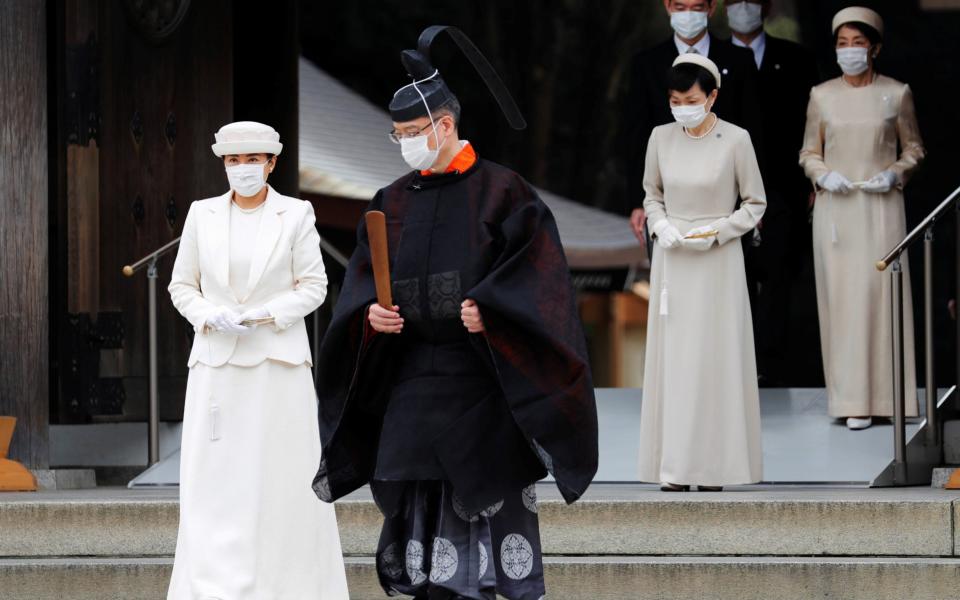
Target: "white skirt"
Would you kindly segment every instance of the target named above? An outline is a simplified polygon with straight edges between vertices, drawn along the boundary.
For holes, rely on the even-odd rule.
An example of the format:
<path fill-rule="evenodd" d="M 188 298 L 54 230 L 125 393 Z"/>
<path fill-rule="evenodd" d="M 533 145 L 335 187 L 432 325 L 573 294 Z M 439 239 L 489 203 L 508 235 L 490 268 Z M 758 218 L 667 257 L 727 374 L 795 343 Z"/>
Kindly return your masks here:
<path fill-rule="evenodd" d="M 180 523 L 173 573 L 167 600 L 347 600 L 348 594 L 334 507 L 318 500 L 311 487 L 321 452 L 317 423 L 317 399 L 308 365 L 293 366 L 269 360 L 253 367 L 194 365 L 188 377 L 181 456 Z"/>

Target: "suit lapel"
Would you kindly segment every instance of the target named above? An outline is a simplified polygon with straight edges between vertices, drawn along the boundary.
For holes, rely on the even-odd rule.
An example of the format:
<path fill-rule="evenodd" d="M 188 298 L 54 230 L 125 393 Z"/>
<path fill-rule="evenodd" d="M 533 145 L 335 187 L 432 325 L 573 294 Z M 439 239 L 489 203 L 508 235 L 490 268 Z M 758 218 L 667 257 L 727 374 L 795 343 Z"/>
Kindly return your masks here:
<path fill-rule="evenodd" d="M 773 70 L 774 65 L 777 61 L 775 44 L 773 41 L 774 39 L 768 33 L 766 36 L 766 44 L 763 58 L 758 72 L 767 73 Z M 778 63 L 776 69 L 779 70 L 780 66 Z"/>
<path fill-rule="evenodd" d="M 214 279 L 223 289 L 230 290 L 229 281 L 229 240 L 231 191 L 220 197 L 210 204 L 210 224 L 201 233 L 208 241 L 208 251 L 214 265 Z"/>
<path fill-rule="evenodd" d="M 278 193 L 271 187 L 268 192 L 260 225 L 255 241 L 247 287 L 248 295 L 253 291 L 261 278 L 272 253 L 282 232 L 282 219 L 281 214 L 286 209 Z"/>

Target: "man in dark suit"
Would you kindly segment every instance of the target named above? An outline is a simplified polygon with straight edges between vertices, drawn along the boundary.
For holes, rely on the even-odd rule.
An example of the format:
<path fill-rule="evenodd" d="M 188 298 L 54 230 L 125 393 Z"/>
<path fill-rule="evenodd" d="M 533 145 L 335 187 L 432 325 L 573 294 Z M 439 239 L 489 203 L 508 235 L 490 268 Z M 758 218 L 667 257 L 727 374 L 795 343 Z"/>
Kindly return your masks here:
<path fill-rule="evenodd" d="M 632 209 L 631 220 L 635 233 L 642 242 L 646 237 L 644 231 L 645 216 L 642 207 L 644 196 L 642 182 L 647 144 L 653 128 L 673 121 L 668 99 L 667 78 L 674 59 L 682 52 L 695 52 L 705 55 L 716 63 L 721 73 L 721 89 L 713 110 L 721 118 L 746 129 L 750 132 L 758 157 L 762 158 L 758 98 L 756 84 L 757 70 L 749 49 L 735 47 L 731 42 L 711 37 L 706 24 L 716 10 L 717 0 L 663 0 L 665 9 L 670 18 L 675 35 L 661 43 L 639 53 L 633 60 L 624 122 L 626 129 L 628 208 Z"/>
<path fill-rule="evenodd" d="M 814 289 L 799 289 L 800 271 L 811 250 L 810 228 L 806 216 L 809 209 L 810 184 L 798 164 L 798 152 L 802 145 L 810 88 L 820 82 L 814 55 L 798 44 L 772 36 L 764 31 L 763 23 L 770 11 L 771 0 L 726 0 L 727 19 L 733 32 L 732 44 L 751 50 L 758 73 L 758 82 L 766 100 L 758 105 L 762 128 L 766 133 L 764 140 L 764 158 L 761 167 L 768 202 L 761 229 L 763 243 L 747 252 L 748 277 L 757 281 L 757 294 L 753 307 L 759 374 L 763 385 L 791 385 L 791 353 L 801 350 L 789 334 L 790 315 L 808 322 L 809 331 L 816 330 L 815 312 L 799 310 L 792 302 L 815 301 Z"/>

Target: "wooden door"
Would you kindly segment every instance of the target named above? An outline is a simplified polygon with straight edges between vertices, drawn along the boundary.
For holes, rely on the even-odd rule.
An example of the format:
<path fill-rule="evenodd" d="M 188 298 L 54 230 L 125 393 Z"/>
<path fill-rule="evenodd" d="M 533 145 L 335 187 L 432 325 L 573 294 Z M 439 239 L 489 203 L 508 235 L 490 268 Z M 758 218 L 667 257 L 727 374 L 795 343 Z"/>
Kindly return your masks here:
<path fill-rule="evenodd" d="M 147 413 L 148 342 L 146 272 L 125 278 L 120 269 L 180 235 L 190 201 L 223 193 L 227 188 L 221 164 L 210 152 L 214 132 L 233 117 L 233 6 L 228 0 L 114 0 L 98 2 L 68 0 L 55 10 L 60 33 L 57 122 L 59 170 L 54 250 L 57 258 L 52 278 L 60 293 L 56 310 L 55 422 L 87 422 L 93 420 L 144 420 Z M 162 419 L 181 419 L 191 329 L 170 304 L 166 290 L 173 261 L 172 253 L 159 262 L 158 300 L 159 364 Z"/>

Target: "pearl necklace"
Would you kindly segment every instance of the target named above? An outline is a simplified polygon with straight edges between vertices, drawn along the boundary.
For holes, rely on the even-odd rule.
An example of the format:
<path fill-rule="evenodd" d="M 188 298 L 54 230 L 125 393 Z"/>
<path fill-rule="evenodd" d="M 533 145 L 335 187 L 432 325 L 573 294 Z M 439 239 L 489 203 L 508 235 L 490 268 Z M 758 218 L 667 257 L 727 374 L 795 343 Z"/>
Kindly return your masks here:
<path fill-rule="evenodd" d="M 699 136 L 691 134 L 686 127 L 682 127 L 684 132 L 689 138 L 696 140 L 702 139 L 708 136 L 713 130 L 716 126 L 720 119 L 714 113 L 710 113 L 715 117 L 713 123 L 706 132 Z"/>
<path fill-rule="evenodd" d="M 869 87 L 874 84 L 879 74 L 873 71 L 871 78 L 869 82 L 861 86 L 855 86 L 848 82 L 845 74 L 841 76 L 841 80 L 844 85 L 849 88 L 854 89 L 859 89 Z"/>

